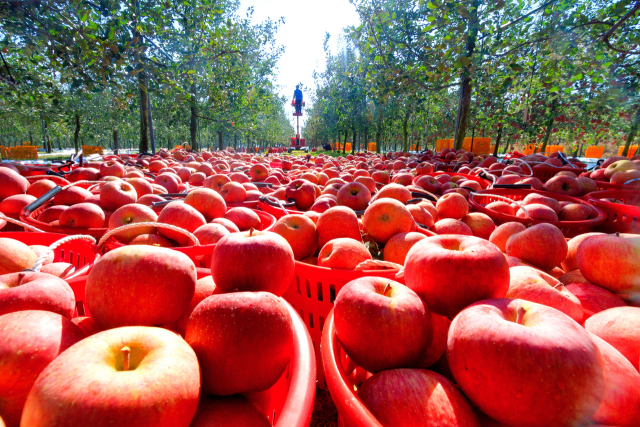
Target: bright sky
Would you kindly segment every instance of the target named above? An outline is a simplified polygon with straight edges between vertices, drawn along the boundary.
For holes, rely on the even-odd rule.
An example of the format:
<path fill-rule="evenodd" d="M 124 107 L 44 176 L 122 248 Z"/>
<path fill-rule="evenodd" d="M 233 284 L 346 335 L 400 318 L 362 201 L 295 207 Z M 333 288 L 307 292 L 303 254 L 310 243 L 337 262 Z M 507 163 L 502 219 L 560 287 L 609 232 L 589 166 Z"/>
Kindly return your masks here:
<path fill-rule="evenodd" d="M 244 17 L 248 7 L 254 6 L 253 22 L 257 23 L 269 18 L 276 20 L 281 17 L 285 17 L 285 22 L 280 28 L 277 35 L 277 43 L 285 46 L 285 51 L 278 64 L 279 71 L 276 82 L 281 88 L 280 93 L 286 96 L 290 103 L 297 83 L 302 82 L 305 86 L 304 96 L 307 107 L 310 93 L 314 89 L 313 70 L 321 71 L 324 67 L 324 61 L 323 40 L 327 31 L 331 36 L 330 47 L 335 52 L 338 38 L 344 27 L 359 24 L 359 18 L 354 6 L 347 0 L 241 0 L 239 11 L 240 16 Z M 287 105 L 287 114 L 291 115 L 291 107 Z M 301 126 L 305 118 L 306 114 L 301 121 Z M 293 117 L 289 116 L 294 124 Z"/>

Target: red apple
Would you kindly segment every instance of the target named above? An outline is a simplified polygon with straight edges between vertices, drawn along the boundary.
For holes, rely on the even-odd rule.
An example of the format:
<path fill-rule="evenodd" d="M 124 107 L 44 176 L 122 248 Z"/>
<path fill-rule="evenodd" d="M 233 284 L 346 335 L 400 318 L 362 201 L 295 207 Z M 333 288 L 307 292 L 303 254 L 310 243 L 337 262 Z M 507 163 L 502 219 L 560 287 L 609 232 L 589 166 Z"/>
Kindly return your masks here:
<path fill-rule="evenodd" d="M 131 204 L 120 207 L 109 217 L 108 228 L 111 230 L 129 224 L 145 222 L 156 222 L 158 218 L 157 214 L 149 207 L 139 204 Z M 144 226 L 137 228 L 120 232 L 115 235 L 117 239 L 126 244 L 136 237 L 143 234 L 149 234 L 155 232 L 155 227 L 151 226 Z"/>
<path fill-rule="evenodd" d="M 536 203 L 532 203 L 525 206 L 526 212 L 522 208 L 518 209 L 516 213 L 516 217 L 521 218 L 527 218 L 527 213 L 529 218 L 538 220 L 549 221 L 558 221 L 558 216 L 556 212 L 548 206 Z"/>
<path fill-rule="evenodd" d="M 544 270 L 550 270 L 559 265 L 566 257 L 568 250 L 568 246 L 565 238 L 561 231 L 554 225 L 545 223 L 540 223 L 518 233 L 512 235 L 506 242 L 506 253 Z"/>
<path fill-rule="evenodd" d="M 582 323 L 595 314 L 610 308 L 627 306 L 622 299 L 606 290 L 597 286 L 587 283 L 571 283 L 564 286 L 565 288 L 579 299 L 581 303 L 583 311 Z"/>
<path fill-rule="evenodd" d="M 342 187 L 338 192 L 337 196 L 339 205 L 345 206 L 349 207 L 355 211 L 361 211 L 366 209 L 371 199 L 371 193 L 365 185 L 358 182 L 350 182 Z"/>
<path fill-rule="evenodd" d="M 338 238 L 330 241 L 325 244 L 320 251 L 318 257 L 318 266 L 339 269 L 353 270 L 362 262 L 373 259 L 367 248 L 361 242 L 348 238 Z"/>
<path fill-rule="evenodd" d="M 473 232 L 470 227 L 463 222 L 458 220 L 449 218 L 445 218 L 440 220 L 435 223 L 433 227 L 433 231 L 437 234 L 442 235 L 463 235 L 472 236 Z"/>
<path fill-rule="evenodd" d="M 5 167 L 0 167 L 0 200 L 3 200 L 8 197 L 19 194 L 25 194 L 29 186 L 28 180 L 15 171 Z"/>
<path fill-rule="evenodd" d="M 294 200 L 297 208 L 300 210 L 308 210 L 314 203 L 316 196 L 316 191 L 314 185 L 308 181 L 303 179 L 296 179 L 288 184 L 286 188 L 286 198 Z"/>
<path fill-rule="evenodd" d="M 246 230 L 253 229 L 259 230 L 261 227 L 261 222 L 260 218 L 255 211 L 248 208 L 242 207 L 230 208 L 225 214 L 224 218 L 229 220 L 235 224 L 241 232 Z"/>
<path fill-rule="evenodd" d="M 496 228 L 495 224 L 491 218 L 487 215 L 479 212 L 472 212 L 463 217 L 461 220 L 464 223 L 470 228 L 474 236 L 489 240 L 488 239 Z"/>
<path fill-rule="evenodd" d="M 11 273 L 15 273 L 25 269 L 32 269 L 39 255 L 31 248 L 22 242 L 9 238 L 0 238 L 0 275 Z"/>
<path fill-rule="evenodd" d="M 161 236 L 154 234 L 144 234 L 136 237 L 128 243 L 131 245 L 147 245 L 152 246 L 169 248 L 173 247 L 172 243 L 167 239 Z"/>
<path fill-rule="evenodd" d="M 2 338 L 0 344 L 0 415 L 8 427 L 19 427 L 23 408 L 29 391 L 39 375 L 51 361 L 68 348 L 85 337 L 84 333 L 68 319 L 48 311 L 28 310 L 7 314 L 0 316 L 0 329 Z"/>
<path fill-rule="evenodd" d="M 416 293 L 400 283 L 387 279 L 376 277 L 363 277 L 347 283 L 339 292 L 334 303 L 334 319 L 337 336 L 347 355 L 359 366 L 370 372 L 375 373 L 385 370 L 412 366 L 431 343 L 433 332 L 429 309 Z"/>
<path fill-rule="evenodd" d="M 198 228 L 206 223 L 204 216 L 193 207 L 181 201 L 175 201 L 168 204 L 163 208 L 158 217 L 158 222 L 168 224 L 182 228 L 190 232 L 194 232 Z M 182 246 L 186 245 L 189 240 L 184 234 L 168 229 L 159 228 L 158 233 L 162 236 L 177 242 Z"/>
<path fill-rule="evenodd" d="M 453 316 L 470 304 L 483 299 L 504 297 L 509 287 L 509 268 L 505 257 L 494 244 L 473 236 L 446 235 L 427 238 L 414 245 L 407 255 L 405 262 L 405 283 L 425 301 L 431 311 L 444 316 Z M 457 271 L 452 276 L 451 271 Z"/>
<path fill-rule="evenodd" d="M 365 381 L 358 392 L 358 396 L 367 409 L 371 412 L 383 427 L 428 427 L 432 426 L 451 427 L 480 427 L 480 424 L 470 405 L 458 388 L 450 381 L 441 375 L 427 370 L 413 369 L 395 369 L 378 373 Z"/>
<path fill-rule="evenodd" d="M 56 187 L 56 185 L 53 181 L 46 179 L 42 179 L 31 184 L 27 190 L 27 194 L 35 197 L 36 198 L 40 197 L 52 189 Z"/>
<path fill-rule="evenodd" d="M 446 352 L 448 333 L 451 321 L 446 317 L 431 313 L 431 321 L 433 328 L 433 337 L 431 343 L 420 357 L 416 366 L 420 368 L 428 368 L 435 364 Z"/>
<path fill-rule="evenodd" d="M 46 273 L 22 272 L 0 275 L 0 315 L 23 310 L 39 310 L 50 311 L 71 318 L 75 307 L 75 298 L 71 287 L 62 279 Z"/>
<path fill-rule="evenodd" d="M 79 203 L 68 208 L 61 213 L 59 219 L 59 225 L 63 227 L 86 228 L 104 228 L 105 220 L 105 213 L 101 208 L 94 204 L 90 203 Z"/>
<path fill-rule="evenodd" d="M 485 208 L 501 213 L 503 213 L 509 215 L 515 215 L 515 211 L 513 207 L 508 203 L 503 201 L 496 201 L 490 203 L 485 206 Z"/>
<path fill-rule="evenodd" d="M 562 207 L 558 215 L 559 221 L 584 221 L 597 215 L 593 208 L 585 204 L 571 203 Z"/>
<path fill-rule="evenodd" d="M 223 199 L 226 203 L 241 202 L 245 200 L 247 192 L 243 185 L 237 182 L 229 182 L 224 185 L 220 190 L 220 194 Z"/>
<path fill-rule="evenodd" d="M 301 260 L 314 254 L 318 246 L 318 234 L 314 222 L 308 217 L 304 215 L 285 215 L 278 220 L 271 231 L 280 235 L 288 242 L 291 247 L 296 260 Z"/>
<path fill-rule="evenodd" d="M 68 206 L 60 205 L 52 206 L 44 210 L 37 218 L 38 221 L 49 224 L 54 221 L 57 221 L 64 210 L 68 209 Z"/>
<path fill-rule="evenodd" d="M 209 222 L 213 219 L 223 217 L 226 212 L 226 204 L 224 199 L 219 193 L 207 188 L 200 188 L 189 192 L 185 199 L 185 203 L 191 206 L 203 215 L 206 221 Z"/>
<path fill-rule="evenodd" d="M 640 308 L 636 307 L 614 307 L 595 314 L 585 321 L 585 329 L 601 338 L 617 349 L 637 370 L 639 369 L 640 353 Z"/>
<path fill-rule="evenodd" d="M 121 247 L 109 252 L 97 261 L 88 276 L 85 289 L 87 307 L 97 324 L 105 329 L 123 326 L 149 326 L 166 324 L 177 320 L 188 307 L 195 290 L 196 268 L 190 258 L 180 252 L 169 249 L 140 245 Z"/>
<path fill-rule="evenodd" d="M 196 411 L 200 393 L 200 371 L 194 351 L 176 333 L 160 328 L 138 327 L 126 327 L 104 331 L 86 338 L 68 349 L 47 366 L 38 378 L 28 396 L 24 409 L 21 425 L 34 427 L 67 426 L 82 426 L 103 427 L 117 425 L 135 425 L 139 427 L 188 427 Z"/>
<path fill-rule="evenodd" d="M 593 236 L 604 235 L 604 233 L 593 232 L 591 233 L 587 233 L 581 234 L 573 238 L 568 241 L 568 249 L 567 254 L 565 260 L 561 263 L 562 269 L 566 272 L 570 272 L 574 270 L 578 269 L 577 256 L 577 251 L 579 246 L 583 241 L 589 237 Z"/>
<path fill-rule="evenodd" d="M 280 296 L 288 289 L 293 279 L 295 264 L 293 252 L 287 241 L 277 233 L 252 231 L 247 233 L 233 233 L 220 239 L 212 252 L 211 268 L 212 278 L 221 292 L 256 291 L 264 291 L 273 293 Z"/>
<path fill-rule="evenodd" d="M 412 198 L 411 193 L 407 188 L 399 184 L 394 183 L 386 185 L 379 190 L 374 200 L 378 201 L 384 198 L 388 198 L 395 199 L 403 204 Z"/>
<path fill-rule="evenodd" d="M 436 204 L 436 208 L 438 212 L 438 217 L 442 219 L 446 218 L 459 219 L 463 218 L 468 213 L 469 207 L 467 200 L 461 195 L 457 193 L 448 193 L 439 199 Z"/>
<path fill-rule="evenodd" d="M 104 177 L 107 176 L 114 176 L 120 178 L 124 177 L 124 166 L 120 163 L 116 161 L 106 161 L 100 165 L 100 175 Z"/>
<path fill-rule="evenodd" d="M 545 182 L 544 187 L 545 191 L 561 194 L 574 197 L 579 197 L 582 192 L 581 184 L 577 182 L 576 178 L 574 178 L 569 176 L 557 175 Z"/>
<path fill-rule="evenodd" d="M 65 279 L 76 271 L 76 267 L 74 265 L 64 262 L 57 262 L 43 265 L 40 271 L 43 273 L 51 274 L 51 275 Z"/>
<path fill-rule="evenodd" d="M 337 206 L 329 209 L 322 213 L 319 218 L 316 225 L 319 238 L 318 246 L 323 247 L 329 241 L 338 238 L 351 238 L 358 241 L 362 241 L 360 230 L 358 223 L 358 219 L 355 213 L 352 209 L 342 206 Z"/>
<path fill-rule="evenodd" d="M 407 253 L 416 243 L 426 238 L 424 234 L 417 232 L 410 232 L 406 233 L 399 233 L 395 235 L 390 239 L 389 239 L 384 248 L 383 257 L 385 261 L 393 262 L 402 265 L 404 265 Z"/>
<path fill-rule="evenodd" d="M 506 252 L 506 243 L 509 237 L 526 229 L 524 225 L 518 222 L 507 222 L 497 227 L 491 234 L 488 240 L 492 243 L 496 245 L 503 253 Z"/>
<path fill-rule="evenodd" d="M 217 218 L 213 220 L 210 223 L 219 224 L 223 226 L 231 233 L 239 232 L 240 231 L 237 225 L 236 225 L 231 221 L 225 218 Z"/>
<path fill-rule="evenodd" d="M 411 231 L 414 226 L 414 221 L 411 213 L 404 204 L 392 198 L 378 198 L 366 208 L 363 218 L 363 223 L 364 229 L 376 242 L 384 244 L 395 234 L 407 232 Z"/>
<path fill-rule="evenodd" d="M 535 193 L 531 193 L 524 198 L 522 202 L 525 206 L 532 204 L 539 204 L 544 205 L 552 209 L 555 213 L 559 212 L 561 208 L 559 203 L 556 199 L 539 194 Z"/>
<path fill-rule="evenodd" d="M 188 322 L 185 339 L 197 354 L 202 374 L 203 392 L 221 396 L 252 391 L 261 391 L 270 388 L 280 377 L 289 363 L 293 348 L 293 327 L 290 315 L 283 301 L 269 292 L 236 292 L 227 294 L 214 295 L 207 298 L 195 307 Z"/>
<path fill-rule="evenodd" d="M 201 245 L 208 245 L 215 244 L 223 237 L 230 234 L 229 230 L 220 224 L 211 223 L 203 225 L 194 231 L 193 233 L 198 239 Z"/>
<path fill-rule="evenodd" d="M 449 332 L 447 350 L 447 361 L 457 383 L 468 398 L 483 412 L 496 420 L 511 426 L 575 426 L 588 424 L 601 402 L 605 392 L 604 363 L 597 346 L 581 326 L 566 315 L 550 307 L 522 300 L 494 299 L 480 302 L 464 310 L 453 320 Z"/>
<path fill-rule="evenodd" d="M 434 219 L 429 210 L 423 206 L 419 204 L 410 204 L 405 207 L 411 214 L 415 222 L 419 224 L 428 228 L 432 227 L 434 223 Z"/>
<path fill-rule="evenodd" d="M 135 189 L 137 198 L 138 199 L 146 195 L 153 194 L 153 188 L 150 182 L 143 178 L 131 178 L 124 181 Z"/>

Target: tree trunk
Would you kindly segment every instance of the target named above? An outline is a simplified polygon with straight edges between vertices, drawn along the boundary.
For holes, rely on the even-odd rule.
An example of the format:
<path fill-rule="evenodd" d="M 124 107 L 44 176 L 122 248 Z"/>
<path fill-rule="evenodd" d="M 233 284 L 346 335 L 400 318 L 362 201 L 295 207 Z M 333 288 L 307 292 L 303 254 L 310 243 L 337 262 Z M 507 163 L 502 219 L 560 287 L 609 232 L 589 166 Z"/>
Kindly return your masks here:
<path fill-rule="evenodd" d="M 79 151 L 78 140 L 81 126 L 80 121 L 80 117 L 78 113 L 76 111 L 75 116 L 75 125 L 74 140 L 74 144 L 75 152 L 77 155 Z"/>
<path fill-rule="evenodd" d="M 468 125 L 470 109 L 472 90 L 471 63 L 463 68 L 458 109 L 456 122 L 454 147 L 457 151 L 462 148 L 464 139 L 466 134 L 466 129 Z M 470 62 L 475 49 L 475 45 L 479 28 L 478 19 L 478 14 L 479 0 L 473 0 L 469 20 L 469 28 L 466 45 L 466 56 Z"/>
<path fill-rule="evenodd" d="M 368 126 L 365 126 L 364 133 L 364 147 L 363 151 L 368 151 L 368 129 L 369 131 Z"/>
<path fill-rule="evenodd" d="M 493 155 L 495 157 L 499 156 L 498 155 L 498 151 L 500 144 L 502 136 L 503 129 L 503 125 L 501 122 L 498 131 L 498 133 L 494 150 Z"/>
<path fill-rule="evenodd" d="M 151 152 L 154 156 L 156 152 L 155 145 L 155 138 L 153 125 L 152 112 L 149 94 L 147 92 L 147 100 L 148 116 L 149 134 L 151 146 Z"/>
<path fill-rule="evenodd" d="M 114 153 L 117 154 L 118 154 L 119 150 L 119 146 L 118 133 L 117 129 L 113 129 L 113 143 Z"/>
<path fill-rule="evenodd" d="M 196 92 L 196 85 L 194 81 L 190 88 L 190 109 L 191 113 L 190 124 L 190 137 L 191 145 L 192 149 L 197 150 L 197 129 L 198 125 L 197 120 L 197 115 Z"/>
<path fill-rule="evenodd" d="M 635 106 L 636 111 L 632 122 L 629 134 L 627 136 L 625 147 L 623 151 L 622 156 L 627 156 L 631 145 L 636 136 L 640 122 L 640 104 Z M 637 150 L 636 154 L 640 154 Z"/>
<path fill-rule="evenodd" d="M 141 114 L 140 123 L 140 129 L 139 152 L 146 153 L 149 151 L 148 128 L 148 103 L 147 80 L 144 70 L 138 74 L 139 78 L 139 89 Z"/>
<path fill-rule="evenodd" d="M 556 109 L 552 106 L 551 114 L 550 115 L 548 119 L 542 146 L 540 152 L 543 153 L 545 152 L 547 145 L 549 141 L 554 122 L 554 117 L 553 113 Z M 536 150 L 534 147 L 534 154 Z"/>
<path fill-rule="evenodd" d="M 32 133 L 33 132 L 29 131 L 29 137 L 30 145 L 33 146 L 33 140 Z"/>
<path fill-rule="evenodd" d="M 353 136 L 352 147 L 351 153 L 354 154 L 355 152 L 355 148 L 357 140 L 356 139 L 356 128 L 354 127 L 352 128 L 353 132 Z"/>
<path fill-rule="evenodd" d="M 220 128 L 220 130 L 218 130 L 218 149 L 221 151 L 223 151 L 223 132 Z"/>
<path fill-rule="evenodd" d="M 408 122 L 409 116 L 407 113 L 402 123 L 403 133 L 403 149 L 404 153 L 409 151 L 408 140 Z"/>
<path fill-rule="evenodd" d="M 50 151 L 49 147 L 47 143 L 47 125 L 45 120 L 42 120 L 43 141 L 43 147 L 47 153 L 50 153 Z M 32 142 L 31 145 L 33 145 Z"/>
<path fill-rule="evenodd" d="M 234 135 L 234 150 L 238 151 L 237 150 L 238 142 L 238 136 L 237 131 Z"/>
<path fill-rule="evenodd" d="M 348 129 L 345 129 L 345 135 L 344 140 L 343 149 L 342 151 L 344 155 L 346 152 L 346 146 L 348 138 Z"/>

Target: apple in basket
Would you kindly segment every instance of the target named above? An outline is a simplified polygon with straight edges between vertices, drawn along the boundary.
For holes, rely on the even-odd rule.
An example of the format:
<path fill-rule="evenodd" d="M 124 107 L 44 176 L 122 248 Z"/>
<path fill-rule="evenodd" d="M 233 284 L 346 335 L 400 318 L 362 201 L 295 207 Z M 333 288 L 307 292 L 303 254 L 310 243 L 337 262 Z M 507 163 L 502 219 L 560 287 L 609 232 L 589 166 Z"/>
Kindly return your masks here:
<path fill-rule="evenodd" d="M 149 207 L 141 204 L 133 203 L 118 208 L 109 219 L 109 229 L 112 230 L 116 228 L 131 224 L 145 222 L 156 222 L 158 218 L 157 214 Z M 139 235 L 154 233 L 156 227 L 150 226 L 139 227 L 119 232 L 114 236 L 123 243 L 127 243 Z"/>
<path fill-rule="evenodd" d="M 112 329 L 90 336 L 69 348 L 45 368 L 36 381 L 27 398 L 20 425 L 34 427 L 65 426 L 88 426 L 97 427 L 134 424 L 141 427 L 188 427 L 197 409 L 201 387 L 199 366 L 195 353 L 184 340 L 173 332 L 160 328 L 138 326 Z"/>
<path fill-rule="evenodd" d="M 37 310 L 50 311 L 66 317 L 71 318 L 75 307 L 75 299 L 73 291 L 67 282 L 51 274 L 21 271 L 16 273 L 5 274 L 0 276 L 0 315 L 23 310 Z"/>
<path fill-rule="evenodd" d="M 9 427 L 19 426 L 23 407 L 30 389 L 40 373 L 48 364 L 69 347 L 85 337 L 84 333 L 68 319 L 52 312 L 36 310 L 28 310 L 1 315 L 0 320 L 0 401 L 0 416 Z"/>
<path fill-rule="evenodd" d="M 25 194 L 30 184 L 28 180 L 15 171 L 5 167 L 0 167 L 0 201 L 8 197 L 19 194 Z"/>
<path fill-rule="evenodd" d="M 304 215 L 286 215 L 277 220 L 273 228 L 273 232 L 280 235 L 287 240 L 293 251 L 295 260 L 301 260 L 314 254 L 318 246 L 318 234 L 313 220 Z"/>
<path fill-rule="evenodd" d="M 595 314 L 585 321 L 585 326 L 586 330 L 598 336 L 616 348 L 634 367 L 639 371 L 640 351 L 640 308 L 636 307 L 614 307 Z"/>
<path fill-rule="evenodd" d="M 202 382 L 203 394 L 207 393 L 222 396 L 253 391 L 260 391 L 268 389 L 279 379 L 289 362 L 293 348 L 293 326 L 289 312 L 282 300 L 269 292 L 235 292 L 226 294 L 213 295 L 205 299 L 195 307 L 188 321 L 185 339 L 196 353 L 202 373 Z"/>
<path fill-rule="evenodd" d="M 18 272 L 22 270 L 32 268 L 38 257 L 38 256 L 34 250 L 20 241 L 9 238 L 0 238 L 0 275 L 10 273 Z"/>
<path fill-rule="evenodd" d="M 605 393 L 604 363 L 598 347 L 583 328 L 569 317 L 555 309 L 531 302 L 517 299 L 513 300 L 504 298 L 481 301 L 465 309 L 454 318 L 449 331 L 447 349 L 447 360 L 456 382 L 465 394 L 480 410 L 494 419 L 511 426 L 560 426 L 589 425 Z"/>
<path fill-rule="evenodd" d="M 376 277 L 362 277 L 349 282 L 341 289 L 336 298 L 334 308 L 334 318 L 337 336 L 347 355 L 359 366 L 374 374 L 383 370 L 414 366 L 431 342 L 433 333 L 429 309 L 416 293 L 407 287 L 392 280 Z"/>

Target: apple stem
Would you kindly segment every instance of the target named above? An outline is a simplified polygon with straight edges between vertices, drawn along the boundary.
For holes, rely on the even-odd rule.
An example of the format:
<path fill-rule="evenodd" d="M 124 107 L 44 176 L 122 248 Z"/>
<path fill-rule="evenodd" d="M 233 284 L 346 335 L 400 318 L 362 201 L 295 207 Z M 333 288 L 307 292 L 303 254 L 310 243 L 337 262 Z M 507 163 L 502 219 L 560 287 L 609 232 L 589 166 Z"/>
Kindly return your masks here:
<path fill-rule="evenodd" d="M 253 227 L 252 229 L 251 227 L 249 231 L 249 236 L 251 237 L 254 231 Z"/>
<path fill-rule="evenodd" d="M 390 283 L 387 283 L 384 289 L 383 294 L 385 296 L 387 296 L 387 291 L 390 287 Z"/>
<path fill-rule="evenodd" d="M 620 233 L 618 232 L 615 233 L 616 237 L 620 237 Z"/>
<path fill-rule="evenodd" d="M 526 310 L 525 308 L 521 306 L 521 307 L 518 308 L 517 312 L 517 316 L 516 323 L 522 325 L 524 314 L 525 316 Z"/>
<path fill-rule="evenodd" d="M 128 371 L 130 366 L 130 349 L 128 346 L 124 346 L 121 350 L 123 357 L 123 371 Z"/>
<path fill-rule="evenodd" d="M 20 271 L 18 278 L 19 276 L 18 286 L 20 286 L 24 283 L 23 282 L 25 276 L 25 273 L 21 272 Z"/>

